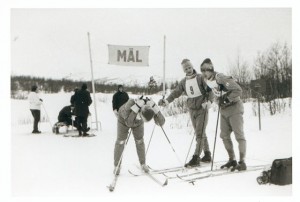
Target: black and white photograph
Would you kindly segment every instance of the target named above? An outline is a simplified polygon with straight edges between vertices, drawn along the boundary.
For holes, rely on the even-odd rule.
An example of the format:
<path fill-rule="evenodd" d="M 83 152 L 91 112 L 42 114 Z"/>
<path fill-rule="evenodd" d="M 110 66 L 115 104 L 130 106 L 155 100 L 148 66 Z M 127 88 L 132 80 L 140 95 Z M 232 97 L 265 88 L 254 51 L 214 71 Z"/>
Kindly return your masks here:
<path fill-rule="evenodd" d="M 48 7 L 13 7 L 9 8 L 10 84 L 9 88 L 10 120 L 10 134 L 6 134 L 10 141 L 10 197 L 118 197 L 129 200 L 131 195 L 149 200 L 149 196 L 180 197 L 190 200 L 207 200 L 211 197 L 244 197 L 257 197 L 257 201 L 263 201 L 268 197 L 292 198 L 296 192 L 294 187 L 296 167 L 292 164 L 294 156 L 292 118 L 294 114 L 293 89 L 293 8 L 288 6 L 274 7 L 239 7 L 141 8 L 96 8 L 84 6 L 80 8 Z"/>

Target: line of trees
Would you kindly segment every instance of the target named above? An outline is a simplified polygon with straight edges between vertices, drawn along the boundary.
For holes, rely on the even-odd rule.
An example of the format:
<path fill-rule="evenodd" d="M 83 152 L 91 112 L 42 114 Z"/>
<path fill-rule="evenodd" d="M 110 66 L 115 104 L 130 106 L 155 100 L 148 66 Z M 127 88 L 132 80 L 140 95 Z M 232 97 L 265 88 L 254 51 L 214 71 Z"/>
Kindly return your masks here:
<path fill-rule="evenodd" d="M 258 52 L 253 65 L 252 70 L 248 63 L 241 58 L 240 54 L 238 54 L 234 62 L 230 64 L 230 69 L 228 73 L 234 77 L 243 89 L 243 99 L 244 101 L 250 98 L 258 98 L 262 102 L 267 102 L 269 107 L 270 114 L 273 115 L 285 109 L 282 108 L 287 106 L 291 107 L 291 103 L 282 103 L 278 98 L 283 98 L 292 97 L 292 52 L 291 47 L 288 46 L 287 43 L 280 43 L 278 42 L 273 44 L 266 50 L 262 52 Z M 265 91 L 263 91 L 258 88 L 251 86 L 251 80 L 259 80 L 265 84 Z"/>
<path fill-rule="evenodd" d="M 259 52 L 254 60 L 253 66 L 251 67 L 248 62 L 243 59 L 239 53 L 233 62 L 229 63 L 229 69 L 228 74 L 234 77 L 243 89 L 243 95 L 242 99 L 245 101 L 250 98 L 254 98 L 259 97 L 264 102 L 269 102 L 271 114 L 276 113 L 276 108 L 271 106 L 277 106 L 274 100 L 281 98 L 292 97 L 292 50 L 286 43 L 282 44 L 278 42 L 273 44 L 266 50 L 262 52 Z M 71 92 L 76 88 L 80 88 L 83 83 L 87 83 L 89 88 L 92 89 L 91 82 L 89 81 L 77 81 L 66 79 L 59 80 L 27 76 L 11 76 L 11 97 L 21 99 L 26 98 L 26 95 L 20 97 L 20 92 L 30 91 L 32 85 L 37 84 L 45 93 L 56 93 L 60 91 Z M 162 83 L 156 87 L 151 89 L 147 86 L 141 86 L 137 84 L 132 86 L 125 86 L 127 92 L 130 92 L 136 94 L 154 94 L 160 92 L 164 88 Z M 94 84 L 96 92 L 109 93 L 115 92 L 117 88 L 117 84 L 107 84 L 98 82 Z M 250 84 L 253 79 L 262 79 L 266 84 L 266 91 L 257 93 L 257 89 L 253 89 Z M 167 84 L 167 88 L 173 89 L 180 83 L 176 80 L 175 82 Z"/>
<path fill-rule="evenodd" d="M 292 97 L 292 52 L 290 47 L 286 43 L 282 44 L 278 42 L 273 44 L 266 50 L 262 52 L 258 52 L 253 65 L 252 69 L 247 61 L 243 60 L 239 53 L 234 61 L 228 66 L 230 66 L 228 74 L 232 75 L 237 81 L 243 89 L 243 99 L 260 96 L 263 100 L 268 102 L 275 99 L 280 98 Z M 257 90 L 250 87 L 251 80 L 255 80 L 260 79 L 266 83 L 266 92 L 257 92 Z"/>
<path fill-rule="evenodd" d="M 38 85 L 41 90 L 46 93 L 57 93 L 61 91 L 68 92 L 72 92 L 76 88 L 81 88 L 82 83 L 86 83 L 91 91 L 92 87 L 91 81 L 77 81 L 66 79 L 58 80 L 60 79 L 49 79 L 41 77 L 23 76 L 11 76 L 11 97 L 17 99 L 26 99 L 26 92 L 30 91 L 32 85 Z M 127 92 L 130 92 L 134 94 L 154 94 L 159 92 L 163 90 L 163 85 L 162 83 L 155 88 L 148 89 L 150 88 L 147 86 L 141 86 L 137 84 L 132 86 L 125 86 Z M 95 83 L 95 91 L 103 93 L 114 93 L 117 89 L 117 84 L 107 84 L 97 82 L 99 83 Z M 177 82 L 169 84 L 172 90 L 179 83 Z M 168 88 L 168 83 L 167 86 Z"/>

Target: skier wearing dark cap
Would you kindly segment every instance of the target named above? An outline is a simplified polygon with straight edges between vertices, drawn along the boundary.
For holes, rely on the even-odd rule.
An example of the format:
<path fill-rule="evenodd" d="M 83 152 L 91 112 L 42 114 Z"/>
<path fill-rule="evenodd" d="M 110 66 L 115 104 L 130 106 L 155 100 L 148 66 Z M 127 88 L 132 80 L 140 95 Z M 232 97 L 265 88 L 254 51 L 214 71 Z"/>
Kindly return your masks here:
<path fill-rule="evenodd" d="M 240 171 L 248 169 L 245 163 L 246 147 L 246 141 L 244 133 L 243 124 L 243 117 L 244 109 L 243 104 L 241 100 L 242 90 L 240 86 L 236 83 L 232 76 L 225 76 L 224 74 L 215 72 L 213 64 L 209 58 L 206 58 L 201 65 L 201 70 L 205 76 L 205 80 L 207 84 L 212 90 L 220 107 L 220 125 L 221 131 L 220 136 L 227 151 L 229 157 L 229 161 L 224 165 L 220 168 L 230 168 L 231 166 L 231 171 L 238 170 Z M 239 155 L 240 158 L 237 164 L 232 141 L 230 136 L 232 132 L 234 132 L 235 138 L 238 141 Z"/>
<path fill-rule="evenodd" d="M 123 86 L 122 85 L 118 85 L 118 87 L 117 91 L 113 96 L 112 103 L 113 111 L 116 117 L 118 117 L 118 111 L 121 106 L 129 100 L 129 96 L 128 95 L 124 90 Z"/>
<path fill-rule="evenodd" d="M 119 175 L 121 166 L 118 167 L 118 164 L 122 155 L 124 148 L 125 142 L 129 134 L 129 130 L 131 129 L 135 142 L 138 156 L 141 167 L 144 172 L 149 172 L 149 168 L 146 164 L 145 154 L 144 133 L 144 122 L 149 122 L 153 117 L 156 124 L 161 126 L 165 123 L 165 119 L 158 107 L 152 99 L 144 99 L 142 97 L 136 100 L 130 99 L 124 104 L 119 108 L 119 111 L 117 127 L 117 139 L 115 143 L 114 156 L 114 167 L 115 165 L 114 174 Z"/>
<path fill-rule="evenodd" d="M 194 154 L 192 158 L 184 167 L 194 167 L 200 165 L 200 161 L 207 162 L 211 162 L 211 153 L 209 147 L 205 130 L 207 125 L 208 117 L 208 110 L 213 100 L 213 94 L 208 89 L 204 80 L 203 76 L 197 73 L 194 69 L 192 64 L 189 59 L 184 59 L 181 64 L 186 76 L 185 78 L 181 80 L 177 87 L 173 90 L 169 96 L 165 99 L 160 100 L 158 104 L 162 106 L 166 106 L 184 93 L 188 97 L 187 102 L 187 106 L 189 110 L 191 120 L 195 131 L 196 137 L 196 148 Z M 205 156 L 200 160 L 200 155 L 203 149 Z"/>
<path fill-rule="evenodd" d="M 81 89 L 76 92 L 74 98 L 75 109 L 75 114 L 77 117 L 77 127 L 79 134 L 79 136 L 87 136 L 90 135 L 86 132 L 88 131 L 87 122 L 88 116 L 90 112 L 89 111 L 89 106 L 91 105 L 92 101 L 90 94 L 90 93 L 87 89 L 87 84 L 83 83 Z"/>

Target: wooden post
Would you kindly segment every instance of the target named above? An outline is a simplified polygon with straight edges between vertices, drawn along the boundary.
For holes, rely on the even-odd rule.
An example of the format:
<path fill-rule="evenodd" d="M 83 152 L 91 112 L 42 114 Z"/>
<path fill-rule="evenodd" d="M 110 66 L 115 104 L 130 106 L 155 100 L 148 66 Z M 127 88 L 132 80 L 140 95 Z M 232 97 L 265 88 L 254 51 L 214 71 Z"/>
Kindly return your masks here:
<path fill-rule="evenodd" d="M 259 129 L 261 132 L 261 119 L 260 106 L 260 99 L 258 96 L 257 100 L 258 98 L 258 109 L 259 123 Z"/>
<path fill-rule="evenodd" d="M 89 53 L 90 59 L 91 70 L 92 82 L 93 97 L 94 101 L 93 100 L 95 113 L 96 123 L 96 129 L 98 132 L 98 124 L 97 111 L 97 107 L 96 102 L 97 102 L 95 94 L 95 86 L 94 82 L 93 67 L 92 57 L 91 50 L 90 35 L 89 31 L 87 34 L 88 36 Z"/>

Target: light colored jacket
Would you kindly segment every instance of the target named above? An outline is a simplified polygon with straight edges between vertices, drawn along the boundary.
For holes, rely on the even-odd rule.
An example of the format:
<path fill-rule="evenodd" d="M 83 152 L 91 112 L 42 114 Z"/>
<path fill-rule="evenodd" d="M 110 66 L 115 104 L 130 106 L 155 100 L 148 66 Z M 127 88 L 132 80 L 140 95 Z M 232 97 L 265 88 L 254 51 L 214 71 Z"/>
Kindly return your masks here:
<path fill-rule="evenodd" d="M 28 96 L 29 104 L 30 105 L 30 109 L 35 110 L 40 110 L 42 102 L 38 96 L 39 95 L 35 92 L 30 92 Z"/>
<path fill-rule="evenodd" d="M 232 102 L 237 102 L 241 100 L 242 93 L 242 89 L 241 88 L 235 81 L 232 76 L 227 76 L 221 73 L 216 73 L 215 79 L 216 77 L 216 82 L 221 86 L 222 90 L 222 91 L 226 92 L 226 95 L 229 101 Z"/>
<path fill-rule="evenodd" d="M 143 120 L 135 118 L 137 117 L 137 114 L 131 110 L 131 108 L 135 103 L 136 102 L 132 99 L 129 99 L 126 103 L 121 106 L 118 112 L 119 112 L 118 121 L 130 128 L 135 127 L 137 127 L 143 124 L 144 124 Z M 164 125 L 165 121 L 165 119 L 161 112 L 158 112 L 158 114 L 154 115 L 154 121 L 156 124 L 157 125 Z"/>

